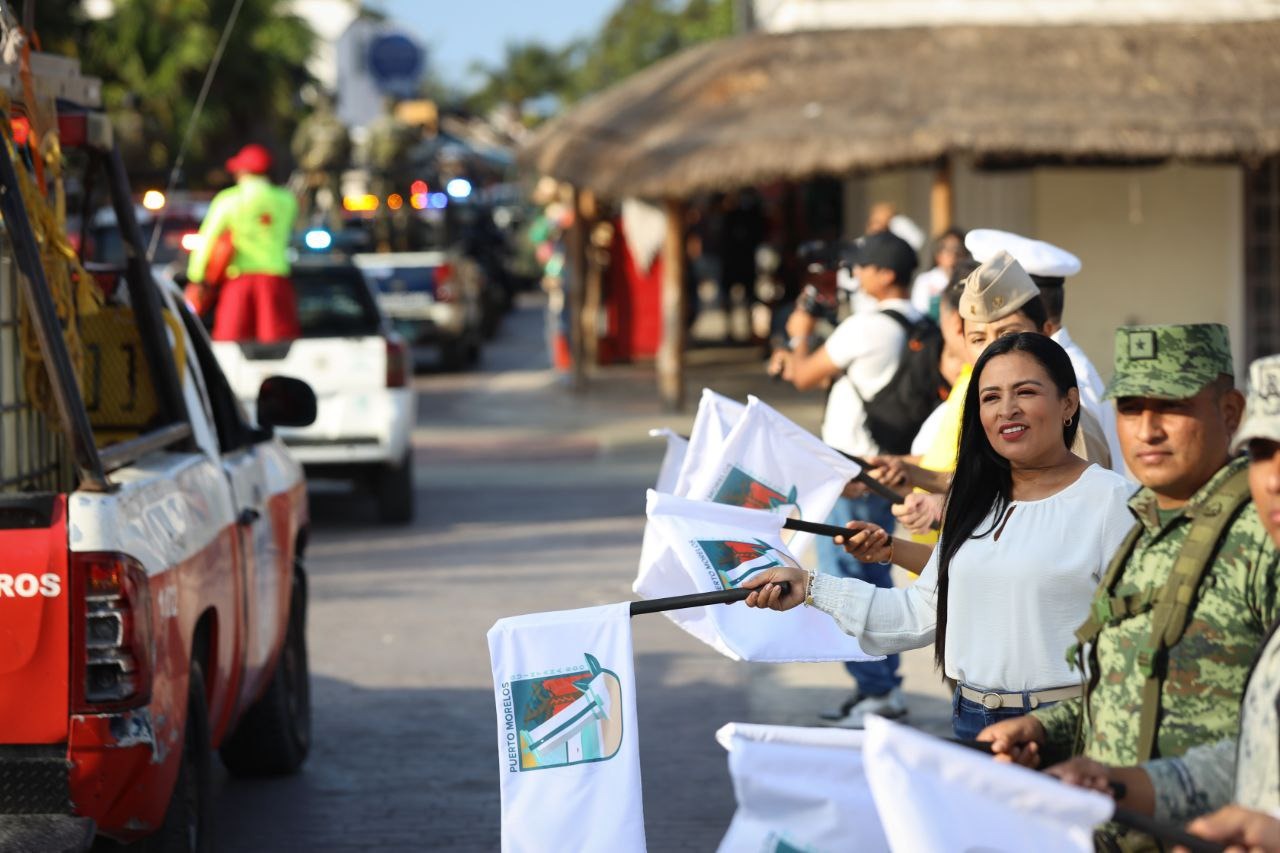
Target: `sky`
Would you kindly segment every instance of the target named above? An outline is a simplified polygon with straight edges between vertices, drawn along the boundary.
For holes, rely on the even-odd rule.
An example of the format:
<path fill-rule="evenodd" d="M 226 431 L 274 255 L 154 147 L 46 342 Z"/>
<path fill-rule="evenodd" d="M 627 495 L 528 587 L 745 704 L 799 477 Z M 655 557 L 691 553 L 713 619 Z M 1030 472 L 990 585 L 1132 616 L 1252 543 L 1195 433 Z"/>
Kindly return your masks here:
<path fill-rule="evenodd" d="M 431 66 L 434 73 L 447 83 L 465 87 L 476 82 L 476 78 L 468 74 L 469 67 L 476 61 L 491 65 L 500 64 L 506 43 L 516 41 L 539 41 L 554 47 L 563 46 L 574 39 L 594 34 L 621 0 L 375 0 L 371 5 L 378 7 L 421 39 L 428 47 Z"/>

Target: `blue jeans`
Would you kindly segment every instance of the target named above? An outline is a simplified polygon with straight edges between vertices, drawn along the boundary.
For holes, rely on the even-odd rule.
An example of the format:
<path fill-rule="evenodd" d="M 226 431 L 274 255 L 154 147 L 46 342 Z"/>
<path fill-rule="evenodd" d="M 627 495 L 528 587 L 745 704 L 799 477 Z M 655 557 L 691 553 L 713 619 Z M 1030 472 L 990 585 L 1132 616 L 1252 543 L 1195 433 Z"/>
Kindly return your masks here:
<path fill-rule="evenodd" d="M 1023 716 L 1031 711 L 1030 692 L 1023 692 L 1023 707 L 1004 707 L 990 710 L 980 703 L 963 697 L 957 687 L 953 695 L 953 731 L 956 738 L 963 740 L 972 740 L 986 727 L 1002 720 Z M 1052 707 L 1056 702 L 1049 702 L 1036 705 L 1037 710 Z"/>
<path fill-rule="evenodd" d="M 892 588 L 891 567 L 886 563 L 864 563 L 855 559 L 830 539 L 822 538 L 817 545 L 819 570 L 825 574 L 862 580 L 881 588 Z M 895 521 L 888 501 L 874 494 L 852 499 L 840 497 L 825 523 L 842 527 L 850 520 L 869 521 L 892 533 Z M 901 684 L 901 678 L 898 674 L 899 656 L 894 653 L 881 661 L 861 662 L 846 662 L 845 667 L 855 681 L 860 694 L 877 696 L 884 695 Z"/>

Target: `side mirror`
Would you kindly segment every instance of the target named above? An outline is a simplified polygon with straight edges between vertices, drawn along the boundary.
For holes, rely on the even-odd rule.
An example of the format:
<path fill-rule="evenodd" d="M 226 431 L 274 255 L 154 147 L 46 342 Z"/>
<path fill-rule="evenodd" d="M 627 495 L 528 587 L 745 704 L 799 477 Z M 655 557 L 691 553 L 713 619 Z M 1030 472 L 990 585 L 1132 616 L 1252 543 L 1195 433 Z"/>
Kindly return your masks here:
<path fill-rule="evenodd" d="M 263 427 L 285 426 L 290 427 L 304 427 L 313 423 L 317 415 L 317 400 L 313 389 L 305 382 L 296 378 L 281 376 L 270 376 L 263 381 L 260 387 L 256 407 L 258 423 Z"/>

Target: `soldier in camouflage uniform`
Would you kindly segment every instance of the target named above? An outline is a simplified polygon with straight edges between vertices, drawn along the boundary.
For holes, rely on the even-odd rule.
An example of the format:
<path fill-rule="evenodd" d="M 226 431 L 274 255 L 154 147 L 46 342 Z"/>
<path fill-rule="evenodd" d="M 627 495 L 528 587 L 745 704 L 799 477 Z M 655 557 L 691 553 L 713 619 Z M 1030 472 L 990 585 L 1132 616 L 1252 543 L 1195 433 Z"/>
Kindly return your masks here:
<path fill-rule="evenodd" d="M 1230 460 L 1230 438 L 1240 422 L 1244 398 L 1231 386 L 1233 370 L 1226 327 L 1214 324 L 1120 328 L 1116 337 L 1116 372 L 1106 396 L 1117 400 L 1119 433 L 1127 464 L 1143 486 L 1129 503 L 1139 524 L 1122 547 L 1096 594 L 1089 621 L 1078 633 L 1091 677 L 1084 697 L 989 727 L 978 738 L 993 742 L 993 751 L 1032 766 L 1079 754 L 1108 765 L 1130 765 L 1161 756 L 1180 756 L 1193 747 L 1237 735 L 1240 699 L 1252 659 L 1277 615 L 1277 551 L 1249 503 L 1244 460 Z"/>
<path fill-rule="evenodd" d="M 1219 807 L 1219 811 L 1193 824 L 1191 830 L 1213 840 L 1250 848 L 1280 849 L 1280 664 L 1280 622 L 1276 622 L 1254 666 L 1240 709 L 1240 736 L 1194 747 L 1181 756 L 1156 758 L 1136 767 L 1109 767 L 1081 756 L 1049 769 L 1050 773 L 1070 783 L 1107 793 L 1114 783 L 1123 783 L 1125 792 L 1120 805 L 1161 819 L 1181 822 Z M 1280 544 L 1280 354 L 1255 361 L 1250 370 L 1250 393 L 1245 421 L 1235 436 L 1234 450 L 1248 448 L 1250 488 L 1257 516 L 1273 542 Z"/>
<path fill-rule="evenodd" d="M 370 176 L 370 190 L 380 201 L 374 213 L 374 237 L 378 252 L 408 250 L 407 233 L 407 197 L 409 189 L 402 180 L 408 153 L 413 141 L 413 131 L 395 116 L 395 98 L 384 98 L 383 111 L 369 126 L 366 158 Z M 387 199 L 394 194 L 400 194 L 402 198 L 399 210 L 392 210 Z"/>
<path fill-rule="evenodd" d="M 327 92 L 317 92 L 314 97 L 313 111 L 300 123 L 292 139 L 291 149 L 301 174 L 299 222 L 311 224 L 314 211 L 322 212 L 330 229 L 339 230 L 342 225 L 340 213 L 341 201 L 340 179 L 342 171 L 350 164 L 351 144 L 348 129 L 334 113 L 332 97 Z"/>

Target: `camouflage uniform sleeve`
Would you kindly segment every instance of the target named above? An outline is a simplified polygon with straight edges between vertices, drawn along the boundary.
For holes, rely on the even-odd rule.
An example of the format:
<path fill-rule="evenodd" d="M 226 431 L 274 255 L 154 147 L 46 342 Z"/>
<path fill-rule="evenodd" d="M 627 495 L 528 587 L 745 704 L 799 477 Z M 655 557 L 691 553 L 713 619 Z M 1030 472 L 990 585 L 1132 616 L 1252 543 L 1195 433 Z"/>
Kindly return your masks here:
<path fill-rule="evenodd" d="M 1270 627 L 1280 616 L 1280 594 L 1277 589 L 1278 579 L 1277 575 L 1280 570 L 1280 554 L 1264 533 L 1262 546 L 1258 550 L 1251 561 L 1251 575 L 1249 579 L 1247 595 L 1251 606 L 1259 620 L 1260 625 Z"/>
<path fill-rule="evenodd" d="M 1154 792 L 1155 817 L 1181 823 L 1215 810 L 1230 803 L 1233 795 L 1237 748 L 1236 739 L 1224 739 L 1217 742 L 1194 747 L 1181 757 L 1153 759 L 1141 765 L 1151 779 Z"/>
<path fill-rule="evenodd" d="M 1046 735 L 1044 748 L 1042 752 L 1042 763 L 1046 765 L 1070 758 L 1074 753 L 1083 712 L 1083 699 L 1077 698 L 1063 701 L 1049 708 L 1036 710 L 1030 713 L 1043 724 Z"/>

